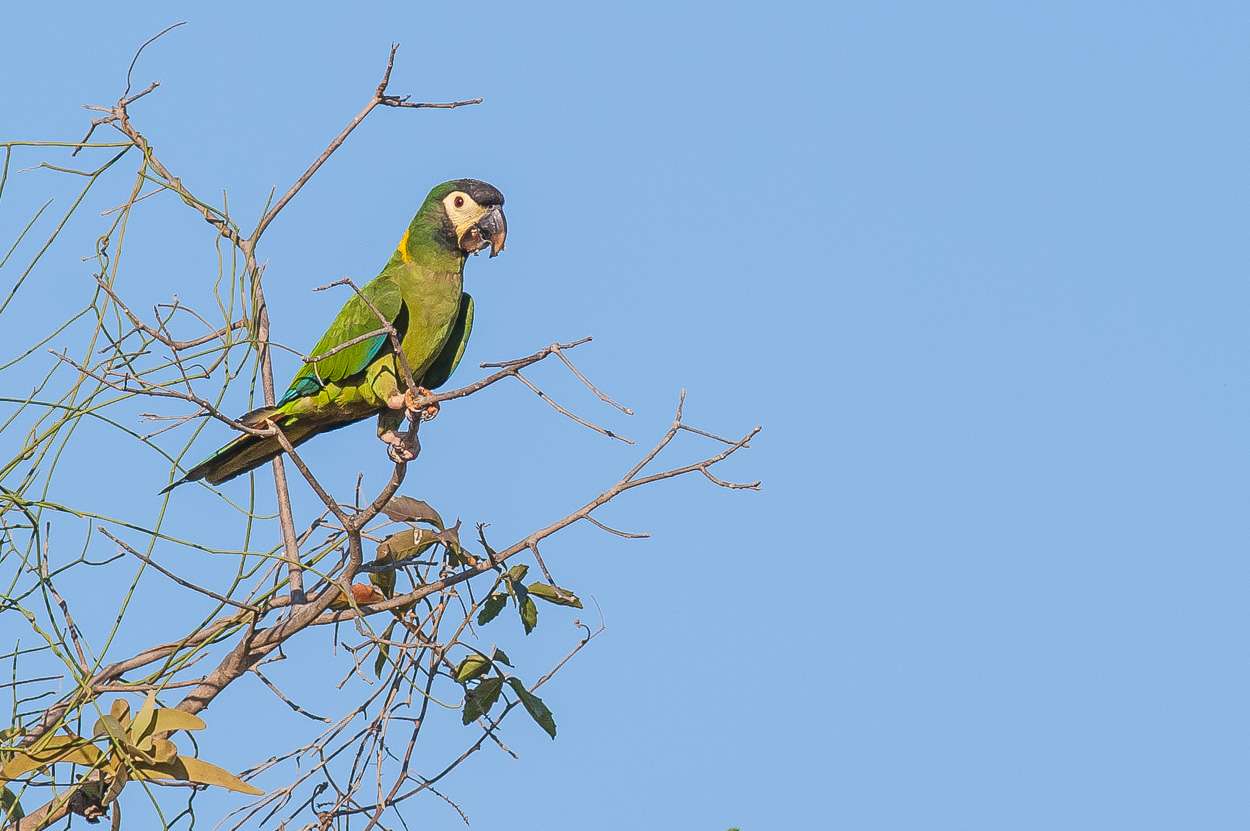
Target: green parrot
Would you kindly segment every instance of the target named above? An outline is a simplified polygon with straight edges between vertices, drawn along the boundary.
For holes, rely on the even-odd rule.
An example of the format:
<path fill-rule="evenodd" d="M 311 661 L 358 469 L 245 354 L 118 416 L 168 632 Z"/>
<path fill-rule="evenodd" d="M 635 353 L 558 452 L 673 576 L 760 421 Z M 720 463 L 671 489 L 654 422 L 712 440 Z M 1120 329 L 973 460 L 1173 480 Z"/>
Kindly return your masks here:
<path fill-rule="evenodd" d="M 408 390 L 389 335 L 378 334 L 303 366 L 275 407 L 260 407 L 238 419 L 247 426 L 277 425 L 293 445 L 374 415 L 378 416 L 378 434 L 396 461 L 409 459 L 398 430 L 413 399 L 445 383 L 462 357 L 473 323 L 473 299 L 462 291 L 464 265 L 469 254 L 491 247 L 491 258 L 503 250 L 506 234 L 502 195 L 494 186 L 474 179 L 460 179 L 438 185 L 430 191 L 382 272 L 360 291 L 398 332 L 406 362 L 419 389 Z M 162 492 L 187 482 L 204 479 L 216 486 L 268 462 L 283 452 L 277 439 L 244 434 L 218 450 Z M 358 294 L 353 294 L 308 357 L 316 357 L 382 327 L 379 317 Z"/>

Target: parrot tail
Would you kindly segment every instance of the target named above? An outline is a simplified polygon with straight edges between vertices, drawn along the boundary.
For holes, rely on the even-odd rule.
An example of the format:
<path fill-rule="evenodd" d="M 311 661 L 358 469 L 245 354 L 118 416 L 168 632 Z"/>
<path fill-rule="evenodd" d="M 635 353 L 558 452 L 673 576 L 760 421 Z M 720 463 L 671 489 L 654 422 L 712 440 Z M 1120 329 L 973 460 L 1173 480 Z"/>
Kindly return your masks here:
<path fill-rule="evenodd" d="M 181 478 L 162 490 L 163 494 L 182 484 L 203 479 L 214 485 L 218 485 L 261 466 L 284 452 L 277 438 L 243 434 L 221 448 L 192 468 Z M 263 407 L 243 415 L 239 420 L 243 425 L 256 426 L 277 415 L 278 425 L 292 445 L 296 446 L 319 434 L 345 426 L 355 419 L 338 422 L 318 423 L 308 417 L 282 416 L 278 407 Z"/>

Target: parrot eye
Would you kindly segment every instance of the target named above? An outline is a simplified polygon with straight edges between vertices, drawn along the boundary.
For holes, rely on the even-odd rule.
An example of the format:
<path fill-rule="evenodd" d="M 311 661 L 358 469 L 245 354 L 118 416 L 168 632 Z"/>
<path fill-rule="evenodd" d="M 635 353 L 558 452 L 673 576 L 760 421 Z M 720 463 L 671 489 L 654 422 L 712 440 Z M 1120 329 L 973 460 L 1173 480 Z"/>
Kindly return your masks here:
<path fill-rule="evenodd" d="M 463 207 L 464 203 L 464 196 L 456 196 L 454 200 L 454 205 L 458 208 Z"/>

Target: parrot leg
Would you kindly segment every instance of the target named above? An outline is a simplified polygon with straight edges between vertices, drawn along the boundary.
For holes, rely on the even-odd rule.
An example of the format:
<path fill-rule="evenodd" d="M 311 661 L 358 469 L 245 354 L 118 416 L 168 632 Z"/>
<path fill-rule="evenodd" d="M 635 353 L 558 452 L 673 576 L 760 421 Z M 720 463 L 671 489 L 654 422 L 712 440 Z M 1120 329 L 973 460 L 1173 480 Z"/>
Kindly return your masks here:
<path fill-rule="evenodd" d="M 397 429 L 403 419 L 403 410 L 391 410 L 379 414 L 378 421 L 378 435 L 380 440 L 387 444 L 388 456 L 396 463 L 408 462 L 414 460 L 421 449 L 417 435 L 416 423 L 409 431 L 402 432 Z"/>

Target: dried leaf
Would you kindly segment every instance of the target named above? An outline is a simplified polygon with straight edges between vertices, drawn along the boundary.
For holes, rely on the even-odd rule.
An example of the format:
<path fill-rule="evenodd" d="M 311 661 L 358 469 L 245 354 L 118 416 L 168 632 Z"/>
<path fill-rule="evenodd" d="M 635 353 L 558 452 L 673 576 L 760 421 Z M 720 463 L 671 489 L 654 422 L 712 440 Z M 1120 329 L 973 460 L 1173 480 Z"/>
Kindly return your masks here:
<path fill-rule="evenodd" d="M 53 735 L 38 742 L 34 748 L 13 751 L 13 757 L 0 770 L 0 780 L 10 781 L 33 771 L 61 762 L 81 764 L 91 766 L 98 765 L 103 758 L 103 753 L 95 746 L 80 736 Z"/>
<path fill-rule="evenodd" d="M 153 690 L 148 693 L 142 706 L 136 714 L 127 732 L 137 739 L 148 735 L 153 724 L 153 718 L 155 710 L 155 691 Z"/>
<path fill-rule="evenodd" d="M 441 517 L 436 510 L 423 501 L 404 496 L 399 496 L 392 499 L 383 511 L 389 518 L 396 521 L 423 522 L 442 530 L 445 526 Z"/>
<path fill-rule="evenodd" d="M 578 608 L 583 608 L 582 603 L 573 593 L 565 589 L 556 587 L 540 582 L 534 582 L 527 587 L 530 594 L 534 595 L 550 603 Z"/>
<path fill-rule="evenodd" d="M 193 757 L 176 756 L 172 761 L 164 764 L 138 767 L 135 770 L 146 778 L 166 778 L 222 787 L 229 790 L 251 795 L 263 796 L 264 792 L 241 780 L 222 768 Z"/>
<path fill-rule="evenodd" d="M 116 772 L 109 782 L 108 787 L 100 800 L 101 806 L 106 806 L 114 802 L 129 780 L 129 774 L 127 769 L 123 764 Z"/>
<path fill-rule="evenodd" d="M 446 546 L 448 564 L 455 566 L 476 564 L 476 558 L 464 550 L 459 540 L 459 529 L 462 521 L 458 520 L 455 525 L 435 535 L 437 540 Z"/>
<path fill-rule="evenodd" d="M 155 733 L 164 733 L 178 730 L 193 731 L 205 729 L 206 725 L 198 716 L 173 708 L 161 708 L 155 712 Z"/>
<path fill-rule="evenodd" d="M 554 739 L 556 735 L 556 725 L 552 714 L 540 698 L 527 690 L 522 682 L 517 677 L 509 677 L 508 682 L 531 717 Z"/>
<path fill-rule="evenodd" d="M 129 703 L 124 698 L 120 698 L 113 701 L 110 711 L 110 714 L 121 723 L 125 728 L 129 728 L 130 722 L 130 710 Z"/>
<path fill-rule="evenodd" d="M 162 739 L 156 739 L 154 743 L 153 754 L 154 760 L 158 763 L 166 763 L 172 761 L 177 755 L 177 749 L 173 742 Z"/>

